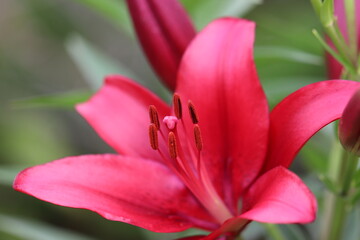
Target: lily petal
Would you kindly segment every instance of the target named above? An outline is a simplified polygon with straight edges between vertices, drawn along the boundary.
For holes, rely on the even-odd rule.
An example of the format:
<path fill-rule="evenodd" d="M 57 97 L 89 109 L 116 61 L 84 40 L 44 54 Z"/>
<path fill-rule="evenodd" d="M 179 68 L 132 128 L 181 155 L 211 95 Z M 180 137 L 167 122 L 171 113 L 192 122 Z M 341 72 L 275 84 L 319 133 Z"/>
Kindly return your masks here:
<path fill-rule="evenodd" d="M 104 155 L 87 155 L 76 157 L 69 157 L 42 165 L 26 169 L 19 174 L 15 180 L 14 185 L 15 189 L 33 196 L 42 200 L 63 206 L 87 209 L 95 212 L 108 219 L 132 224 L 155 232 L 170 232 L 181 231 L 197 225 L 201 226 L 202 221 L 207 215 L 180 180 L 170 171 L 160 163 L 144 159 L 108 154 Z M 192 215 L 194 219 L 190 219 Z"/>
<path fill-rule="evenodd" d="M 270 114 L 270 127 L 269 152 L 265 168 L 265 171 L 277 166 L 281 165 L 285 167 L 289 167 L 295 156 L 303 145 L 319 130 L 331 122 L 339 119 L 346 105 L 352 96 L 359 87 L 360 83 L 352 81 L 340 80 L 330 80 L 311 84 L 302 88 L 288 96 L 277 105 Z"/>
<path fill-rule="evenodd" d="M 149 116 L 149 105 L 155 105 L 161 118 L 167 115 L 170 110 L 168 106 L 154 94 L 132 81 L 123 76 L 108 76 L 105 81 L 105 85 L 88 101 L 76 106 L 77 111 L 81 114 L 103 139 L 118 152 L 130 156 L 137 156 L 154 159 L 160 159 L 159 154 L 151 148 L 148 138 L 148 127 L 150 123 Z"/>
<path fill-rule="evenodd" d="M 253 56 L 254 31 L 255 25 L 252 21 L 230 18 L 223 18 L 213 22 L 197 35 L 185 53 L 179 71 L 177 93 L 183 98 L 183 102 L 192 101 L 196 107 L 199 117 L 199 123 L 203 137 L 203 159 L 215 185 L 221 194 L 225 195 L 229 205 L 235 205 L 235 200 L 257 175 L 265 157 L 268 133 L 268 108 L 265 96 L 257 76 Z M 229 196 L 231 191 L 235 192 L 234 196 Z M 188 128 L 192 128 L 189 123 Z M 233 186 L 233 190 L 229 188 Z"/>
<path fill-rule="evenodd" d="M 174 90 L 176 85 L 176 76 L 179 63 L 182 56 L 187 46 L 195 35 L 195 30 L 187 14 L 178 1 L 174 0 L 127 0 L 127 2 L 138 38 L 149 61 L 152 65 L 154 69 L 168 87 L 172 90 Z"/>
<path fill-rule="evenodd" d="M 240 218 L 262 222 L 282 224 L 295 223 L 308 223 L 315 220 L 317 207 L 316 198 L 301 180 L 299 177 L 285 168 L 280 166 L 269 171 L 260 177 L 251 187 L 244 197 L 243 204 L 245 211 L 239 216 Z"/>

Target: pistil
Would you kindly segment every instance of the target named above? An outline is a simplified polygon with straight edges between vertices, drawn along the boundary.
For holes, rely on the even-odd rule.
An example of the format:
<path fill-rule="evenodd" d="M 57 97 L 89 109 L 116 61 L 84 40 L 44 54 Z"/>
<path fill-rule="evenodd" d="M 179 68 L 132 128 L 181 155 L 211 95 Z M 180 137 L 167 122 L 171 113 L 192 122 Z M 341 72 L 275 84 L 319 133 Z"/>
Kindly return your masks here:
<path fill-rule="evenodd" d="M 206 170 L 206 166 L 201 163 L 201 153 L 203 149 L 203 143 L 199 123 L 198 115 L 194 104 L 190 100 L 188 103 L 188 108 L 190 117 L 193 124 L 193 138 L 195 145 L 195 150 L 189 141 L 186 128 L 183 120 L 182 107 L 180 96 L 178 94 L 174 94 L 173 100 L 174 116 L 167 116 L 162 120 L 169 132 L 166 140 L 164 135 L 160 128 L 160 124 L 158 114 L 155 106 L 150 106 L 149 111 L 150 121 L 149 132 L 150 144 L 153 149 L 158 151 L 163 160 L 180 178 L 186 185 L 189 189 L 216 220 L 220 224 L 233 216 L 224 202 L 218 194 L 213 185 Z M 159 148 L 159 145 L 157 131 L 160 131 L 163 140 L 167 142 L 169 157 L 166 157 Z M 183 134 L 181 139 L 178 132 L 178 125 L 182 125 Z M 183 147 L 183 142 L 185 142 L 186 150 Z"/>

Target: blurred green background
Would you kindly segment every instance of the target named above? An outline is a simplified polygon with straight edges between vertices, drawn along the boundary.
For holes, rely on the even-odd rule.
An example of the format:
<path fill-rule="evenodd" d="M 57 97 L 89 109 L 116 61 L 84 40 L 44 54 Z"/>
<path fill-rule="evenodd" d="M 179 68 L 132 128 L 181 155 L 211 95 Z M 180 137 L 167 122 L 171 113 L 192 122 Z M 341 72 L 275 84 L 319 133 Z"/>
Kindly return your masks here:
<path fill-rule="evenodd" d="M 73 105 L 86 99 L 99 88 L 105 75 L 112 73 L 120 73 L 131 77 L 167 99 L 168 95 L 147 64 L 134 36 L 124 3 L 120 0 L 0 0 L 0 7 L 0 169 L 0 239 L 8 240 L 17 239 L 51 240 L 64 239 L 74 240 L 83 239 L 119 239 L 130 240 L 153 239 L 170 239 L 178 235 L 156 234 L 122 223 L 108 221 L 89 211 L 56 206 L 12 190 L 11 184 L 16 174 L 24 168 L 67 156 L 94 153 L 112 152 L 74 110 Z M 306 84 L 326 79 L 322 48 L 312 35 L 311 30 L 321 28 L 308 0 L 182 0 L 199 30 L 216 17 L 232 15 L 254 20 L 257 24 L 255 55 L 258 72 L 272 106 L 288 94 Z M 334 131 L 330 128 L 317 135 L 305 148 L 294 165 L 293 170 L 302 176 L 313 190 L 321 196 L 323 188 L 317 176 L 325 171 L 328 146 Z M 305 226 L 289 225 L 279 227 L 289 239 L 317 239 L 317 223 Z M 265 235 L 269 226 L 253 223 L 245 233 L 246 239 L 271 239 Z"/>

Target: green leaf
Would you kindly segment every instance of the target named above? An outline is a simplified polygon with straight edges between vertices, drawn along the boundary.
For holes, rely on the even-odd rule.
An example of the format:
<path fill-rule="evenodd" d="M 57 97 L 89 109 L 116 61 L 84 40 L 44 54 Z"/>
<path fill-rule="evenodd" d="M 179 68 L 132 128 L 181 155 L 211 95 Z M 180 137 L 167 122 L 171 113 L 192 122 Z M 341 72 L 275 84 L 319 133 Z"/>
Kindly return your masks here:
<path fill-rule="evenodd" d="M 68 53 L 71 57 L 81 72 L 85 79 L 93 90 L 98 90 L 102 84 L 105 76 L 111 74 L 121 74 L 125 76 L 129 77 L 135 80 L 140 80 L 137 76 L 126 67 L 122 65 L 118 62 L 102 53 L 83 38 L 79 35 L 72 35 L 67 41 L 65 45 Z"/>
<path fill-rule="evenodd" d="M 256 222 L 255 221 L 253 222 L 247 226 L 242 234 L 243 238 L 246 239 L 260 239 L 261 237 L 266 235 L 266 231 L 262 223 Z"/>
<path fill-rule="evenodd" d="M 88 7 L 101 15 L 115 25 L 115 26 L 120 27 L 129 33 L 132 34 L 132 27 L 130 19 L 124 1 L 118 0 L 75 0 L 82 4 Z"/>
<path fill-rule="evenodd" d="M 197 28 L 197 29 L 201 29 L 213 20 L 213 19 L 225 16 L 232 16 L 237 17 L 242 16 L 251 10 L 255 7 L 263 2 L 263 0 L 248 0 L 244 1 L 234 0 L 222 0 L 220 5 L 218 0 L 196 0 L 198 1 L 190 0 L 182 0 L 182 2 L 189 13 L 193 21 Z"/>
<path fill-rule="evenodd" d="M 281 59 L 295 62 L 313 65 L 320 66 L 323 64 L 323 57 L 310 53 L 301 50 L 289 48 L 282 46 L 257 46 L 255 49 L 255 58 L 256 60 L 263 59 Z"/>
<path fill-rule="evenodd" d="M 308 240 L 309 238 L 299 226 L 294 224 L 287 224 L 283 225 L 279 225 L 279 226 L 282 231 L 282 233 L 287 237 L 284 239 L 299 240 Z"/>
<path fill-rule="evenodd" d="M 25 169 L 25 166 L 0 166 L 0 184 L 3 184 L 1 185 L 12 187 L 13 182 L 16 176 L 21 170 Z"/>
<path fill-rule="evenodd" d="M 291 93 L 306 85 L 315 81 L 319 79 L 315 78 L 303 76 L 295 77 L 291 76 L 293 77 L 264 77 L 260 79 L 265 80 L 262 83 L 268 98 L 268 101 L 271 107 L 273 107 L 285 97 Z"/>
<path fill-rule="evenodd" d="M 279 228 L 276 224 L 270 224 L 264 223 L 266 224 L 263 224 L 266 229 L 268 234 L 271 238 L 271 239 L 276 240 L 285 240 L 285 239 L 282 233 Z"/>
<path fill-rule="evenodd" d="M 94 239 L 71 231 L 54 227 L 44 223 L 31 221 L 29 220 L 9 216 L 0 214 L 0 231 L 19 238 L 23 240 L 65 240 L 63 239 L 70 240 L 94 240 Z"/>
<path fill-rule="evenodd" d="M 125 76 L 134 80 L 151 90 L 159 96 L 160 96 L 164 99 L 169 99 L 169 92 L 165 88 L 159 81 L 145 81 L 139 77 L 128 68 L 117 61 L 108 56 L 101 52 L 79 35 L 73 35 L 66 43 L 66 48 L 69 54 L 72 58 L 75 63 L 78 67 L 85 79 L 93 90 L 98 90 L 103 83 L 103 80 L 105 76 L 113 74 L 119 74 Z"/>
<path fill-rule="evenodd" d="M 75 104 L 83 102 L 87 100 L 88 100 L 92 93 L 88 92 L 78 91 L 76 92 L 72 92 L 56 94 L 39 96 L 34 97 L 30 98 L 13 101 L 11 104 L 13 108 L 34 108 L 45 107 L 60 108 L 73 109 Z"/>

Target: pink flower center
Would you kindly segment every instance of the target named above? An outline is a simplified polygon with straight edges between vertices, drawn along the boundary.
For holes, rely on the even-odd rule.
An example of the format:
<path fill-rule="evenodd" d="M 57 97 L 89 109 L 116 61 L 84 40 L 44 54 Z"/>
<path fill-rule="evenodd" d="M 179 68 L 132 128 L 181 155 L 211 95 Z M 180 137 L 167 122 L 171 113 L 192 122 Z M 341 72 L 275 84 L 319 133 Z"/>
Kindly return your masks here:
<path fill-rule="evenodd" d="M 151 123 L 149 129 L 149 134 L 151 147 L 158 152 L 166 165 L 185 183 L 188 188 L 205 208 L 214 218 L 220 225 L 226 220 L 234 216 L 219 195 L 210 179 L 206 166 L 202 162 L 203 143 L 199 123 L 198 115 L 194 104 L 189 100 L 188 107 L 189 114 L 192 124 L 193 135 L 188 135 L 188 127 L 184 124 L 181 100 L 178 94 L 174 94 L 173 102 L 174 116 L 168 116 L 164 117 L 163 122 L 166 127 L 161 128 L 157 111 L 154 105 L 149 107 L 149 114 Z M 160 135 L 160 141 L 159 142 L 158 132 Z"/>

